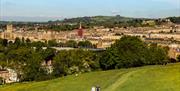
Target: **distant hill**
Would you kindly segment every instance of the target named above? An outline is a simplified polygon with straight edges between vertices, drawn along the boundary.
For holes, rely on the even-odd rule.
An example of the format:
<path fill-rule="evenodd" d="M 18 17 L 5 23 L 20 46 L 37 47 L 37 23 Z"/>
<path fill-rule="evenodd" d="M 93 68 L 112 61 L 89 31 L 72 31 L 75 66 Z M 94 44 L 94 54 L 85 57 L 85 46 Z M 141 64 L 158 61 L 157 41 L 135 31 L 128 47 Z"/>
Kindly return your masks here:
<path fill-rule="evenodd" d="M 58 23 L 60 23 L 71 24 L 77 25 L 80 21 L 87 29 L 87 27 L 96 26 L 104 26 L 109 28 L 116 27 L 122 27 L 127 26 L 125 27 L 132 26 L 141 26 L 142 22 L 145 20 L 153 20 L 155 19 L 143 18 L 136 18 L 126 17 L 118 15 L 114 16 L 100 16 L 84 17 L 79 17 L 75 18 L 65 19 L 61 21 Z M 55 21 L 53 22 L 57 23 L 59 22 L 57 22 Z"/>
<path fill-rule="evenodd" d="M 65 19 L 61 22 L 68 23 L 75 23 L 79 22 L 88 23 L 95 23 L 110 22 L 125 22 L 130 21 L 135 19 L 139 19 L 146 20 L 144 19 L 148 20 L 145 18 L 135 18 L 125 17 L 118 15 L 114 16 L 99 16 L 85 17 L 72 18 L 68 19 Z"/>
<path fill-rule="evenodd" d="M 64 30 L 64 31 L 69 30 L 77 29 L 77 26 L 78 28 L 80 22 L 81 22 L 84 28 L 90 28 L 94 26 L 104 26 L 110 28 L 116 27 L 120 27 L 137 26 L 142 26 L 143 19 L 144 20 L 151 20 L 153 19 L 139 18 L 135 18 L 125 17 L 118 15 L 114 16 L 98 16 L 86 17 L 82 17 L 72 18 L 60 20 L 44 22 L 26 22 L 22 21 L 24 22 L 13 21 L 9 22 L 5 21 L 0 21 L 1 26 L 2 25 L 5 25 L 9 23 L 11 23 L 15 25 L 23 24 L 27 25 L 38 24 L 36 23 L 41 24 L 48 24 L 50 25 L 46 27 L 46 29 L 55 30 L 55 31 Z M 56 26 L 58 25 L 66 25 L 64 26 Z"/>
<path fill-rule="evenodd" d="M 101 87 L 101 91 L 179 91 L 180 87 L 180 73 L 179 68 L 180 70 L 180 64 L 178 63 L 176 64 L 160 65 L 152 66 L 148 66 L 136 68 L 126 69 L 115 70 L 107 71 L 102 71 L 80 74 L 78 76 L 72 75 L 71 76 L 63 77 L 58 79 L 41 82 L 20 83 L 8 85 L 0 86 L 0 91 L 44 91 L 42 90 L 49 91 L 91 91 L 91 87 L 96 85 Z"/>
<path fill-rule="evenodd" d="M 87 23 L 95 23 L 97 24 L 99 23 L 112 22 L 110 23 L 114 22 L 118 22 L 116 23 L 121 22 L 121 23 L 124 22 L 133 21 L 137 21 L 141 20 L 139 21 L 148 20 L 157 20 L 159 19 L 147 18 L 137 18 L 125 17 L 118 15 L 114 16 L 99 16 L 85 17 L 81 17 L 75 18 L 65 19 L 61 21 L 64 23 L 76 23 L 80 22 Z M 171 22 L 178 24 L 180 24 L 180 16 L 176 16 L 176 17 L 159 18 L 160 19 L 170 19 Z"/>
<path fill-rule="evenodd" d="M 72 18 L 60 20 L 44 22 L 23 22 L 13 21 L 9 22 L 5 21 L 0 21 L 0 27 L 5 27 L 6 24 L 11 23 L 18 26 L 19 25 L 23 26 L 24 25 L 44 24 L 48 24 L 50 26 L 47 26 L 43 27 L 43 28 L 56 31 L 64 31 L 76 29 L 78 28 L 80 21 L 82 24 L 84 29 L 85 28 L 91 28 L 95 26 L 103 26 L 109 28 L 120 27 L 153 27 L 157 25 L 161 25 L 168 24 L 168 21 L 167 23 L 166 19 L 170 19 L 171 22 L 176 24 L 180 24 L 180 17 L 172 17 L 156 19 L 146 18 L 136 18 L 126 17 L 118 15 L 114 16 L 100 16 L 82 17 Z M 149 21 L 149 20 L 153 23 L 151 24 L 143 21 Z M 63 26 L 58 26 L 61 25 Z"/>
<path fill-rule="evenodd" d="M 49 22 L 54 23 L 52 22 L 57 23 L 80 23 L 78 22 L 87 23 L 95 23 L 110 22 L 125 22 L 135 20 L 156 20 L 158 19 L 146 18 L 138 18 L 126 17 L 118 15 L 114 16 L 91 16 L 83 17 L 71 18 L 67 18 L 60 20 L 53 20 L 45 22 L 39 22 L 31 21 L 33 22 L 23 21 L 0 21 L 0 24 L 6 24 L 10 22 L 14 24 L 20 23 L 20 24 L 35 23 L 47 23 Z M 180 23 L 180 16 L 175 16 L 177 17 L 173 17 L 161 18 L 164 19 L 169 19 L 174 23 Z"/>
<path fill-rule="evenodd" d="M 63 23 L 75 23 L 79 22 L 86 23 L 92 23 L 105 22 L 109 22 L 107 21 L 113 22 L 111 21 L 116 22 L 120 22 L 129 21 L 135 19 L 140 19 L 140 18 L 135 18 L 125 17 L 119 15 L 115 16 L 94 16 L 84 17 L 70 18 L 66 18 L 62 20 L 50 21 L 47 22 L 52 22 L 50 23 L 54 22 L 58 23 L 56 22 Z M 6 24 L 10 22 L 15 24 L 18 23 L 46 23 L 44 22 L 30 22 L 26 21 L 28 22 L 24 21 L 0 21 L 0 24 Z M 142 18 L 141 19 L 145 19 L 146 18 Z"/>

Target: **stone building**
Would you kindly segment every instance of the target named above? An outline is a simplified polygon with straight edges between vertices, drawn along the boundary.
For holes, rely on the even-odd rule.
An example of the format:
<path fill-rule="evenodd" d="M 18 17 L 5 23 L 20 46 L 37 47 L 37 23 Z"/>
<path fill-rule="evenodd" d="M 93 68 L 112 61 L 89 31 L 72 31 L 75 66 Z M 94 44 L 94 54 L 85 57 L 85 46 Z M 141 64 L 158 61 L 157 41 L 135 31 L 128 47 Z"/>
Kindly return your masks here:
<path fill-rule="evenodd" d="M 6 27 L 6 30 L 5 31 L 1 33 L 1 38 L 6 39 L 13 40 L 15 37 L 13 31 L 14 33 L 13 25 L 12 24 L 8 24 Z"/>
<path fill-rule="evenodd" d="M 9 83 L 18 82 L 19 80 L 17 74 L 14 70 L 10 69 L 5 69 L 7 70 L 0 70 L 0 77 L 2 77 L 4 81 L 4 83 Z"/>

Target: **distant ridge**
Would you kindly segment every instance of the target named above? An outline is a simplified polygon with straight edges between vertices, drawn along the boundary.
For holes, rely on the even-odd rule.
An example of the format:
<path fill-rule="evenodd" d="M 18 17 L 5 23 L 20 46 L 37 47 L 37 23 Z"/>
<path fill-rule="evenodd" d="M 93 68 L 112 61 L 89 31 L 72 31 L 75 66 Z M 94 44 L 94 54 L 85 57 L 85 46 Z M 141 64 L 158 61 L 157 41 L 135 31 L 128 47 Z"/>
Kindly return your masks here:
<path fill-rule="evenodd" d="M 57 19 L 58 18 L 47 19 L 47 17 L 21 17 L 15 16 L 14 18 L 22 18 L 21 20 L 19 19 L 19 22 L 18 20 L 16 21 L 11 20 L 7 21 L 2 21 L 1 17 L 0 20 L 0 24 L 5 24 L 9 22 L 14 23 L 28 23 L 26 22 L 33 23 L 45 23 L 49 22 L 54 23 L 60 22 L 58 23 L 80 23 L 78 22 L 87 23 L 94 23 L 109 22 L 125 22 L 137 19 L 140 20 L 157 20 L 154 18 L 139 18 L 127 17 L 118 15 L 114 16 L 104 16 L 98 15 L 100 16 L 86 16 L 82 17 L 70 18 L 63 18 L 65 19 L 61 18 Z M 172 19 L 178 21 L 180 21 L 180 16 L 171 16 L 173 17 L 161 18 L 158 19 Z M 28 18 L 30 20 L 28 21 L 29 20 L 24 21 L 20 21 L 23 20 L 24 18 Z M 10 17 L 6 17 L 4 18 L 9 18 L 10 20 Z M 37 20 L 41 20 L 43 21 L 35 21 Z M 48 20 L 43 20 L 45 19 L 46 19 Z"/>

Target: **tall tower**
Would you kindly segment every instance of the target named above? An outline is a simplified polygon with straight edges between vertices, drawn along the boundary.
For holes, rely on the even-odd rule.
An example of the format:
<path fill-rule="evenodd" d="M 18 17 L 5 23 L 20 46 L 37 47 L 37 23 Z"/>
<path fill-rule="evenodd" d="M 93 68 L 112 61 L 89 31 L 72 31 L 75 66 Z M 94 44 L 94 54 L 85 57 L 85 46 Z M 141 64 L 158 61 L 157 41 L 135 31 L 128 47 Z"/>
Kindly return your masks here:
<path fill-rule="evenodd" d="M 79 37 L 82 38 L 83 36 L 83 31 L 81 23 L 80 24 L 79 28 L 77 32 Z"/>
<path fill-rule="evenodd" d="M 6 31 L 4 33 L 4 38 L 6 39 L 10 39 L 10 40 L 14 38 L 13 29 L 13 25 L 12 24 L 8 24 L 6 27 Z"/>
<path fill-rule="evenodd" d="M 13 25 L 12 24 L 8 24 L 6 27 L 6 32 L 11 33 L 13 32 Z"/>

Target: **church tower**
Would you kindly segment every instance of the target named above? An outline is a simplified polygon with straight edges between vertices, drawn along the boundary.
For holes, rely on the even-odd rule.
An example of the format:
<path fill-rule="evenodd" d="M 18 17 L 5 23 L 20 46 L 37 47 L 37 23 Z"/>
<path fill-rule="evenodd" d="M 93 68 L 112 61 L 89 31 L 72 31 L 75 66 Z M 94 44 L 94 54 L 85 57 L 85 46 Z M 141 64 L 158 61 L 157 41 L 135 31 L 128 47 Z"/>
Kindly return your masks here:
<path fill-rule="evenodd" d="M 81 23 L 80 24 L 79 28 L 77 32 L 77 33 L 80 38 L 83 38 L 83 31 Z"/>
<path fill-rule="evenodd" d="M 13 40 L 14 38 L 13 29 L 13 25 L 12 24 L 8 24 L 7 26 L 6 24 L 6 31 L 4 33 L 4 39 L 6 39 Z"/>
<path fill-rule="evenodd" d="M 6 32 L 11 33 L 13 32 L 13 25 L 12 24 L 8 24 L 6 27 Z"/>

